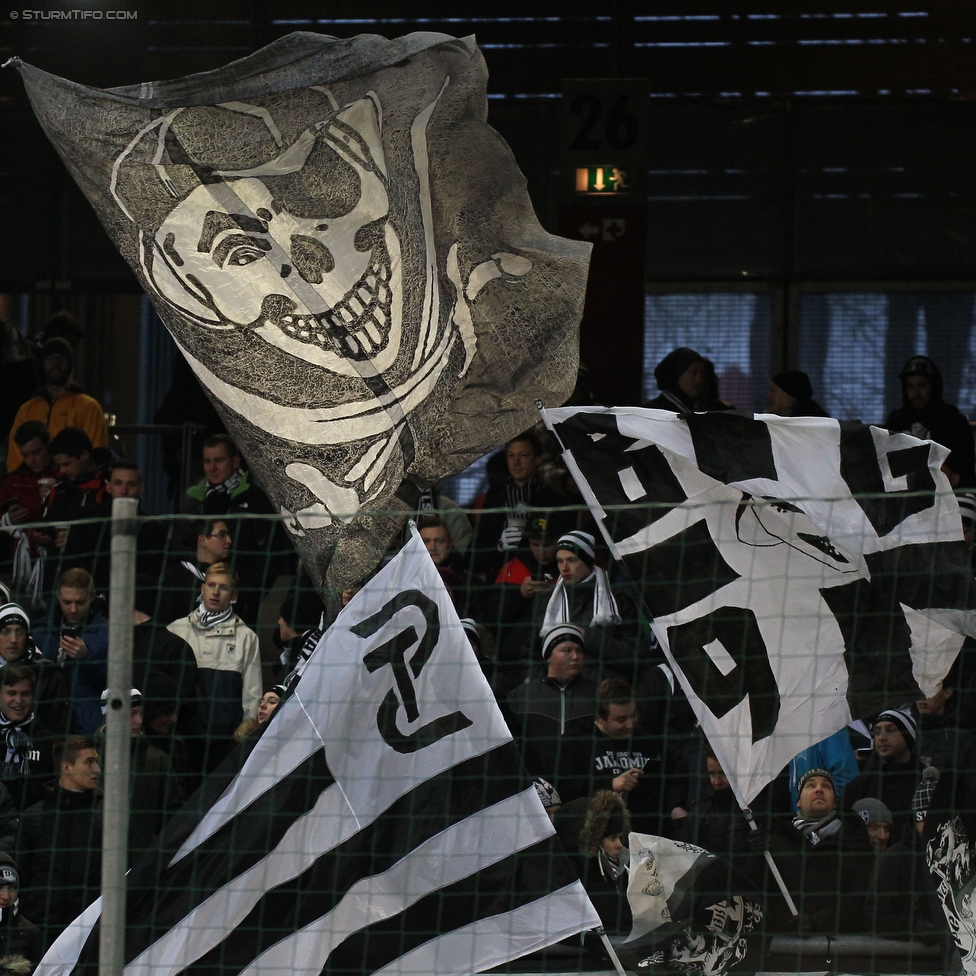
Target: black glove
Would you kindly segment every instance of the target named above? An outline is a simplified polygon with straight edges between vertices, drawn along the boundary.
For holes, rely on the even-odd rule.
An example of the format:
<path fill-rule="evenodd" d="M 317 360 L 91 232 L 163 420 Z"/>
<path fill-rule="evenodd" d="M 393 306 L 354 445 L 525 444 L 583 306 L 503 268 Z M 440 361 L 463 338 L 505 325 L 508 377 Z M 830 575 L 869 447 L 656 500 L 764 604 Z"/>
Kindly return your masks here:
<path fill-rule="evenodd" d="M 582 944 L 585 951 L 605 961 L 609 959 L 605 946 L 598 930 L 589 930 L 582 934 Z"/>

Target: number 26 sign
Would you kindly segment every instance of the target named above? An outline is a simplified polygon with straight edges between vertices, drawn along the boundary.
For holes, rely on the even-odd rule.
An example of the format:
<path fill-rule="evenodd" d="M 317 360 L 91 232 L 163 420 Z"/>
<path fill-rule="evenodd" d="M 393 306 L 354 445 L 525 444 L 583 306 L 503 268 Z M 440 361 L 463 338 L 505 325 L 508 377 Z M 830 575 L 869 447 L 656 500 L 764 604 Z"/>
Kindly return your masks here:
<path fill-rule="evenodd" d="M 648 83 L 643 79 L 570 79 L 563 82 L 561 124 L 561 182 L 566 196 L 575 197 L 579 194 L 634 194 L 643 191 L 643 174 L 646 169 L 646 110 Z"/>

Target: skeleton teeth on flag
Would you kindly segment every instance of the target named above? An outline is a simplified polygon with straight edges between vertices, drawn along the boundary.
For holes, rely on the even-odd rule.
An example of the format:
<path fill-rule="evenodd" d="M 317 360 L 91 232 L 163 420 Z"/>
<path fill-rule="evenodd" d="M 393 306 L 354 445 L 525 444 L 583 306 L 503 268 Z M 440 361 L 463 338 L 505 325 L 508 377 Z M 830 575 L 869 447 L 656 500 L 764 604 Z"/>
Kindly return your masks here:
<path fill-rule="evenodd" d="M 976 596 L 955 499 L 940 467 L 947 452 L 941 446 L 882 429 L 818 418 L 784 418 L 723 413 L 686 415 L 636 408 L 563 408 L 543 411 L 545 421 L 562 444 L 565 458 L 615 557 L 623 560 L 641 589 L 653 627 L 743 808 L 801 750 L 880 708 L 934 695 L 968 633 L 976 637 Z"/>
<path fill-rule="evenodd" d="M 102 91 L 71 83 L 15 59 L 37 118 L 156 308 L 295 540 L 317 585 L 325 581 L 333 597 L 372 570 L 418 493 L 433 482 L 463 469 L 534 422 L 533 398 L 561 404 L 574 387 L 578 363 L 578 337 L 590 244 L 547 235 L 533 213 L 523 178 L 506 143 L 485 122 L 487 69 L 474 40 L 424 32 L 390 40 L 372 34 L 342 39 L 296 32 L 225 68 L 180 79 Z"/>

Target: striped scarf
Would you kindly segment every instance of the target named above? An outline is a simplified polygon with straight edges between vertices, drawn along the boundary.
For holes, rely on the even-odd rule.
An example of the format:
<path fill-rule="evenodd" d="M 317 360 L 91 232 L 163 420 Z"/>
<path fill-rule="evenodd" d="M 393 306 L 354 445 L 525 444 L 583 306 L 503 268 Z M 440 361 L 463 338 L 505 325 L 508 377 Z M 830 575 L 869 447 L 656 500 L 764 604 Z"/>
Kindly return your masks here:
<path fill-rule="evenodd" d="M 197 610 L 197 622 L 199 627 L 203 629 L 211 629 L 229 619 L 234 613 L 234 607 L 232 603 L 226 610 L 213 612 L 204 610 L 202 606 Z"/>
<path fill-rule="evenodd" d="M 617 605 L 609 584 L 606 572 L 601 567 L 594 567 L 589 576 L 578 585 L 594 579 L 594 591 L 592 617 L 589 626 L 601 626 L 619 624 L 621 619 Z M 571 618 L 569 593 L 562 577 L 556 583 L 546 609 L 543 624 L 540 630 L 540 636 L 544 636 L 550 628 L 559 624 L 575 623 Z"/>
<path fill-rule="evenodd" d="M 816 846 L 823 839 L 838 833 L 841 827 L 841 822 L 837 815 L 836 811 L 832 811 L 820 819 L 815 820 L 804 818 L 798 815 L 793 820 L 793 825 L 796 830 L 803 834 L 812 846 Z"/>
<path fill-rule="evenodd" d="M 216 485 L 208 483 L 205 489 L 205 494 L 208 498 L 212 496 L 222 494 L 230 496 L 233 492 L 240 484 L 243 478 L 243 471 L 238 468 L 233 473 L 226 481 Z"/>
<path fill-rule="evenodd" d="M 510 477 L 506 484 L 506 508 L 515 511 L 521 509 L 526 511 L 531 508 L 532 492 L 542 488 L 542 482 L 538 475 L 534 474 L 530 480 L 523 485 L 517 487 Z"/>

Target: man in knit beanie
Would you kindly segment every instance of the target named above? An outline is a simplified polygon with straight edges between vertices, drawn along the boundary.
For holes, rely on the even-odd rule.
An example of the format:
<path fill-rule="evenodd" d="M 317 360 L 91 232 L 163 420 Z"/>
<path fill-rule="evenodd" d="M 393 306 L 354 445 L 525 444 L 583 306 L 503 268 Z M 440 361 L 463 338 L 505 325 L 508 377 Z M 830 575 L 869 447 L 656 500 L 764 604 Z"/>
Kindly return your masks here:
<path fill-rule="evenodd" d="M 596 564 L 596 541 L 592 534 L 577 529 L 560 535 L 556 545 L 556 560 L 559 576 L 551 595 L 537 597 L 537 603 L 545 600 L 539 635 L 559 623 L 570 623 L 584 630 L 590 656 L 586 674 L 596 681 L 608 676 L 620 677 L 635 685 L 642 667 L 647 663 L 648 651 L 642 644 L 638 621 L 637 600 L 629 587 L 619 581 L 611 585 L 607 571 Z"/>
<path fill-rule="evenodd" d="M 892 837 L 894 819 L 887 805 L 872 796 L 856 801 L 852 810 L 864 823 L 866 830 L 861 836 L 864 843 L 874 854 L 864 863 L 864 880 L 863 931 L 900 938 L 909 938 L 932 930 L 927 902 L 927 884 L 919 884 L 919 852 L 913 845 L 895 841 Z"/>
<path fill-rule="evenodd" d="M 585 646 L 582 630 L 570 624 L 557 624 L 548 630 L 543 640 L 542 666 L 535 674 L 513 689 L 507 697 L 508 715 L 513 734 L 520 747 L 525 765 L 530 773 L 543 777 L 560 789 L 561 770 L 567 758 L 564 754 L 572 741 L 588 739 L 596 708 L 597 686 L 582 674 L 585 658 Z"/>
<path fill-rule="evenodd" d="M 830 770 L 813 767 L 805 772 L 798 783 L 799 793 L 795 814 L 790 821 L 775 818 L 769 840 L 769 849 L 796 904 L 799 915 L 793 919 L 785 908 L 785 901 L 780 898 L 770 898 L 770 920 L 772 925 L 792 928 L 802 934 L 819 933 L 836 934 L 860 929 L 863 898 L 864 866 L 870 857 L 870 851 L 853 841 L 851 823 L 837 810 L 835 784 Z M 774 890 L 772 879 L 767 877 L 767 890 Z"/>
<path fill-rule="evenodd" d="M 893 820 L 891 812 L 886 805 L 879 800 L 871 797 L 856 801 L 852 808 L 865 825 L 869 844 L 871 849 L 879 853 L 884 851 L 889 845 Z"/>
<path fill-rule="evenodd" d="M 885 709 L 879 714 L 872 727 L 874 747 L 861 775 L 849 784 L 845 792 L 845 806 L 851 810 L 857 801 L 869 797 L 879 800 L 886 805 L 893 815 L 892 842 L 905 840 L 914 823 L 913 801 L 920 779 L 916 751 L 917 728 L 915 720 L 908 706 Z"/>

